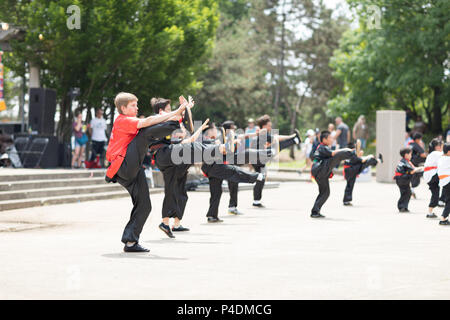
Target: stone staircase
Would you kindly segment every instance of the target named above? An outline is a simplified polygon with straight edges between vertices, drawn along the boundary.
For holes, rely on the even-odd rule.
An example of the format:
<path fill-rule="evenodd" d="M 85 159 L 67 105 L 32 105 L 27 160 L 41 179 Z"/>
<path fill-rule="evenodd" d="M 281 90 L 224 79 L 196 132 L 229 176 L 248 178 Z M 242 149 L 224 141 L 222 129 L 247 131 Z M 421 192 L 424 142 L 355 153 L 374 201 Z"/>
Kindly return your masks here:
<path fill-rule="evenodd" d="M 39 170 L 15 169 L 13 170 L 0 172 L 0 211 L 25 208 L 48 205 L 115 198 L 128 196 L 128 192 L 123 187 L 118 184 L 107 184 L 104 179 L 105 171 L 101 170 Z M 160 188 L 151 189 L 151 193 L 159 193 L 164 191 Z"/>

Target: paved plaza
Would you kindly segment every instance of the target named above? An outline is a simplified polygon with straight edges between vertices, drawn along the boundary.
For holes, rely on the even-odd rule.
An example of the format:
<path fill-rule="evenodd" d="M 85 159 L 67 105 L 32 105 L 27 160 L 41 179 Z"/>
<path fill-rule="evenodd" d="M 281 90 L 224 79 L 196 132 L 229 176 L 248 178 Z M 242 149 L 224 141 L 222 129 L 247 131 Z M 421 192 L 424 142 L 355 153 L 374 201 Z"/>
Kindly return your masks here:
<path fill-rule="evenodd" d="M 423 182 L 417 190 L 418 199 L 410 201 L 410 214 L 399 214 L 395 208 L 399 193 L 396 185 L 367 182 L 356 183 L 353 207 L 343 207 L 342 200 L 345 184 L 341 177 L 335 177 L 331 187 L 331 197 L 321 211 L 328 218 L 315 221 L 308 216 L 317 192 L 316 184 L 305 182 L 281 183 L 279 188 L 264 191 L 263 200 L 267 209 L 251 208 L 252 190 L 241 191 L 239 195 L 239 208 L 246 215 L 236 217 L 226 215 L 228 194 L 224 192 L 221 208 L 224 224 L 206 224 L 206 215 L 209 198 L 208 192 L 190 192 L 183 226 L 191 228 L 190 232 L 176 235 L 176 239 L 168 239 L 157 227 L 160 222 L 163 194 L 151 195 L 153 210 L 141 236 L 141 243 L 152 250 L 149 254 L 124 254 L 120 238 L 131 208 L 131 201 L 127 198 L 40 207 L 0 212 L 0 299 L 352 299 L 450 299 L 450 256 L 447 249 L 450 239 L 450 228 L 439 226 L 438 221 L 425 219 L 429 195 L 428 187 Z"/>

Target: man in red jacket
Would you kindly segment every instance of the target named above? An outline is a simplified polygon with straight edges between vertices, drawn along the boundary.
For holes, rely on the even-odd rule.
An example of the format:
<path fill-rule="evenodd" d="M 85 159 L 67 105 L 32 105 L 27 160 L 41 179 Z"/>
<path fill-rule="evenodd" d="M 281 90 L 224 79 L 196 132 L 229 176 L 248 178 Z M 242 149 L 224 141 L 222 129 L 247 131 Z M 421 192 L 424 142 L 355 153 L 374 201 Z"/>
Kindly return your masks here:
<path fill-rule="evenodd" d="M 160 139 L 170 134 L 179 127 L 179 123 L 182 119 L 182 114 L 189 103 L 182 104 L 176 111 L 160 115 L 156 115 L 141 119 L 137 118 L 138 109 L 136 96 L 130 93 L 121 92 L 116 97 L 114 102 L 119 114 L 114 123 L 106 155 L 107 159 L 111 164 L 108 168 L 105 179 L 108 182 L 117 182 L 127 189 L 131 197 L 133 205 L 130 219 L 122 235 L 122 241 L 125 245 L 124 252 L 150 252 L 139 244 L 139 237 L 144 225 L 151 210 L 151 205 L 148 186 L 143 166 L 142 166 L 144 158 L 152 141 L 156 139 Z"/>

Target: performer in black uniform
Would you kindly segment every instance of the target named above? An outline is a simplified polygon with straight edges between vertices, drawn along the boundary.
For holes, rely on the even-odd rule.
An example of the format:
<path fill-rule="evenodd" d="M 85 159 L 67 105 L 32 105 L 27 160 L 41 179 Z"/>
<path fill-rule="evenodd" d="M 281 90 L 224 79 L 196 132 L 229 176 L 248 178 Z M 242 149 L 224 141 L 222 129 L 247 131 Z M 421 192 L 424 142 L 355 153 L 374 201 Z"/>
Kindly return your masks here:
<path fill-rule="evenodd" d="M 412 150 L 412 155 L 411 160 L 412 164 L 416 167 L 423 165 L 427 156 L 422 146 L 423 144 L 422 138 L 422 134 L 417 132 L 412 135 L 412 140 L 409 144 L 409 146 Z M 420 179 L 423 175 L 423 172 L 418 172 L 413 175 L 411 181 L 411 192 L 413 197 L 416 198 L 416 195 L 414 190 L 420 183 Z"/>
<path fill-rule="evenodd" d="M 295 129 L 295 133 L 289 136 L 283 135 L 276 135 L 272 134 L 272 123 L 270 118 L 268 115 L 264 115 L 257 120 L 257 125 L 259 126 L 260 130 L 258 137 L 254 140 L 253 147 L 257 149 L 274 148 L 278 143 L 278 152 L 295 144 L 299 145 L 301 141 L 300 135 L 297 129 Z M 264 187 L 266 174 L 267 174 L 266 165 L 265 163 L 257 163 L 252 165 L 255 171 L 264 175 L 264 179 L 256 183 L 254 187 L 254 197 L 253 206 L 261 208 L 265 206 L 261 202 L 262 196 L 262 192 Z"/>
<path fill-rule="evenodd" d="M 210 191 L 211 195 L 210 202 L 210 206 L 207 215 L 208 223 L 213 223 L 222 222 L 222 220 L 218 218 L 218 209 L 222 193 L 222 183 L 224 179 L 230 182 L 237 186 L 239 182 L 250 183 L 254 183 L 263 180 L 263 175 L 259 173 L 252 173 L 242 170 L 238 166 L 224 163 L 203 163 L 202 170 L 209 180 Z M 206 131 L 203 141 L 206 144 L 215 144 L 219 143 L 217 139 L 218 137 L 217 129 L 214 125 Z M 246 151 L 247 155 L 246 159 L 252 158 L 248 156 L 249 152 L 256 152 L 257 154 L 256 158 L 268 158 L 270 155 L 270 151 L 260 150 L 255 150 L 251 151 Z M 232 154 L 231 161 L 233 163 L 238 163 L 237 154 Z M 229 154 L 225 158 L 230 159 Z"/>
<path fill-rule="evenodd" d="M 409 202 L 411 197 L 411 181 L 414 174 L 423 171 L 423 168 L 419 167 L 417 168 L 411 163 L 412 152 L 411 148 L 403 148 L 399 151 L 402 158 L 397 166 L 394 178 L 398 187 L 400 191 L 400 197 L 398 201 L 397 206 L 400 212 L 409 212 L 408 207 Z"/>
<path fill-rule="evenodd" d="M 339 149 L 332 151 L 330 147 L 333 141 L 333 139 L 330 132 L 326 130 L 321 132 L 320 139 L 321 142 L 314 153 L 313 164 L 311 169 L 311 173 L 318 185 L 319 189 L 319 194 L 317 197 L 311 212 L 311 218 L 325 218 L 320 212 L 323 205 L 330 195 L 329 178 L 333 177 L 332 169 L 334 168 L 342 161 L 350 158 L 355 154 L 353 150 L 348 148 Z"/>
<path fill-rule="evenodd" d="M 346 206 L 351 206 L 353 188 L 356 181 L 357 176 L 365 169 L 370 166 L 375 166 L 379 163 L 382 163 L 382 156 L 380 153 L 377 160 L 373 155 L 363 156 L 364 152 L 360 149 L 361 142 L 358 140 L 355 154 L 349 159 L 344 162 L 344 177 L 347 182 L 344 194 L 343 203 Z M 353 150 L 354 146 L 351 142 L 347 147 Z"/>

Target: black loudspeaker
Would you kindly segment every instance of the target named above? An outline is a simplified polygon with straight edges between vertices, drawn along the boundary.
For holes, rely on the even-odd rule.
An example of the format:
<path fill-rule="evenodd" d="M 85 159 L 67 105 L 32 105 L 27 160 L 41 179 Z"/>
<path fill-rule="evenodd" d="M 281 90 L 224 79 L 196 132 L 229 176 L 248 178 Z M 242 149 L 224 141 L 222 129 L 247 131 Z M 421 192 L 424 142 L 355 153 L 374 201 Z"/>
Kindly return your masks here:
<path fill-rule="evenodd" d="M 71 144 L 69 143 L 59 143 L 59 167 L 68 168 L 72 167 L 71 166 L 72 155 Z"/>
<path fill-rule="evenodd" d="M 55 123 L 54 119 L 56 111 L 56 91 L 52 89 L 40 88 L 30 88 L 29 103 L 29 128 L 34 132 L 45 135 L 54 135 Z"/>

